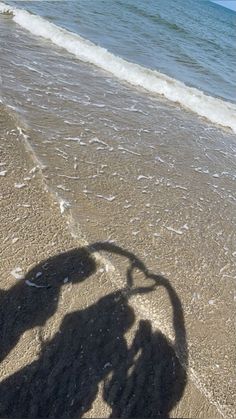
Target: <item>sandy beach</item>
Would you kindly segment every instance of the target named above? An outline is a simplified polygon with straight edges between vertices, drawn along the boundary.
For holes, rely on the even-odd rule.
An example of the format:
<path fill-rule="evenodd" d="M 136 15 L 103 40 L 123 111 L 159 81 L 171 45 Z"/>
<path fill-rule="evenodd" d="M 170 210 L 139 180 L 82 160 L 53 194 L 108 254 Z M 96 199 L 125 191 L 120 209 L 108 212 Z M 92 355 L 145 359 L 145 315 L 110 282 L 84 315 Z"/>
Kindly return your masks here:
<path fill-rule="evenodd" d="M 158 407 L 171 417 L 227 417 L 234 417 L 233 385 L 228 382 L 234 356 L 233 333 L 219 349 L 217 341 L 212 339 L 214 333 L 220 333 L 220 320 L 210 312 L 205 314 L 204 345 L 207 355 L 204 360 L 194 345 L 194 340 L 200 339 L 203 331 L 202 327 L 192 323 L 192 314 L 185 310 L 185 295 L 181 293 L 181 284 L 172 283 L 165 279 L 157 290 L 146 290 L 153 285 L 150 277 L 147 287 L 145 275 L 145 262 L 132 255 L 132 249 L 124 249 L 117 247 L 104 248 L 97 246 L 98 252 L 86 247 L 88 243 L 84 237 L 72 237 L 66 217 L 61 214 L 59 204 L 46 189 L 41 172 L 29 150 L 27 151 L 14 121 L 2 108 L 0 115 L 1 207 L 1 308 L 1 354 L 0 415 L 6 417 L 40 417 L 42 412 L 46 414 L 61 411 L 65 417 L 70 417 L 74 404 L 79 403 L 80 417 L 106 417 L 124 412 L 128 418 L 130 406 L 129 397 L 130 391 L 139 398 L 142 393 L 143 404 L 136 401 L 136 413 Z M 217 357 L 218 351 L 225 367 L 220 366 L 220 375 L 228 384 L 227 389 L 220 399 L 217 395 L 218 382 L 207 369 L 212 357 Z M 162 367 L 162 362 L 167 363 L 162 373 L 162 381 L 168 388 L 162 393 L 153 390 L 148 364 Z M 123 290 L 129 278 L 130 265 L 134 267 L 135 287 L 142 286 L 147 289 L 130 296 Z M 196 379 L 205 367 L 215 398 L 207 393 L 204 380 Z M 74 374 L 81 366 L 74 359 L 76 355 L 83 358 L 81 376 Z M 80 391 L 80 399 L 74 399 L 76 386 Z M 173 371 L 168 373 L 169 357 L 172 361 Z M 47 373 L 49 378 L 48 389 L 44 391 Z M 221 310 L 221 320 L 227 323 L 226 318 Z M 190 356 L 190 368 L 188 364 L 186 351 Z M 174 344 L 173 333 L 179 335 Z M 225 402 L 225 409 L 221 412 L 223 398 Z M 219 325 L 218 329 L 212 328 L 216 321 Z M 106 392 L 102 386 L 107 379 Z M 131 356 L 131 364 L 126 364 Z"/>

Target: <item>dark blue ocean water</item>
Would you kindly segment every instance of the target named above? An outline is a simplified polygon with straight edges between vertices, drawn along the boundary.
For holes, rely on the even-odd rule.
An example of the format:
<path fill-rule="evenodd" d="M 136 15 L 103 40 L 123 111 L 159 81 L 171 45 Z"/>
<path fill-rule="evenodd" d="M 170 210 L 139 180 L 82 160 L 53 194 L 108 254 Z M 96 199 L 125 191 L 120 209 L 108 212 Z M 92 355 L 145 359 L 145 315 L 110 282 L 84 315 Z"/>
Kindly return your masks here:
<path fill-rule="evenodd" d="M 236 47 L 236 13 L 230 10 L 206 0 L 95 0 L 82 0 L 72 1 L 65 1 L 9 2 L 7 3 L 28 10 L 44 17 L 51 22 L 77 33 L 96 44 L 106 48 L 115 55 L 149 68 L 157 70 L 213 96 L 222 98 L 229 101 L 236 102 Z"/>

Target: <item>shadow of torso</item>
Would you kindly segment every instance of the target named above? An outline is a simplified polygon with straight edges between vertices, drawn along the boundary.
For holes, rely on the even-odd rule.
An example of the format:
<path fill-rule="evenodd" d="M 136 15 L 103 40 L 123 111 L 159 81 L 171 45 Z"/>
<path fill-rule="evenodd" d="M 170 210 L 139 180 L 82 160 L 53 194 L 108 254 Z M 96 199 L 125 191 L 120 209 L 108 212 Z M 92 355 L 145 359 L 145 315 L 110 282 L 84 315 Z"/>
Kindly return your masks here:
<path fill-rule="evenodd" d="M 125 364 L 119 366 L 113 375 L 111 380 L 107 381 L 104 388 L 104 398 L 112 408 L 111 417 L 118 418 L 123 417 L 127 418 L 142 417 L 157 417 L 168 418 L 170 412 L 181 398 L 187 381 L 187 374 L 185 369 L 181 365 L 173 347 L 169 340 L 159 331 L 153 333 L 150 321 L 140 321 L 138 329 L 129 352 L 127 360 Z"/>
<path fill-rule="evenodd" d="M 58 306 L 59 292 L 59 287 L 41 288 L 43 289 L 38 290 L 31 288 L 21 281 L 19 282 L 10 289 L 6 291 L 0 290 L 0 363 L 4 359 L 17 343 L 23 333 L 27 330 L 29 330 L 36 326 L 40 326 L 45 324 L 46 320 L 54 314 Z"/>
<path fill-rule="evenodd" d="M 85 414 L 91 407 L 97 395 L 99 382 L 105 383 L 103 393 L 104 400 L 111 408 L 111 417 L 155 417 L 159 416 L 168 417 L 169 412 L 181 397 L 185 386 L 186 374 L 180 364 L 171 345 L 161 332 L 152 333 L 150 321 L 141 321 L 130 349 L 124 335 L 134 323 L 135 318 L 133 310 L 130 306 L 128 300 L 122 292 L 118 291 L 102 298 L 95 304 L 83 310 L 66 315 L 59 330 L 51 341 L 44 343 L 38 360 L 29 365 L 2 382 L 0 386 L 0 416 L 7 417 L 27 417 L 34 418 L 41 417 L 78 418 Z"/>

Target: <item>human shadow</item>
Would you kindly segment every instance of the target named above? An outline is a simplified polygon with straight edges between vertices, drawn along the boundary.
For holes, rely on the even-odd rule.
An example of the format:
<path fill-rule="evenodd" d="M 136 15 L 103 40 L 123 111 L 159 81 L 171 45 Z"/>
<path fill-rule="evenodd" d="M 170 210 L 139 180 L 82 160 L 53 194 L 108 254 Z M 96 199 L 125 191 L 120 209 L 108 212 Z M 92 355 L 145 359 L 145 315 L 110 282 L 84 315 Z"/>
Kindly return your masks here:
<path fill-rule="evenodd" d="M 74 283 L 83 281 L 96 271 L 96 263 L 90 252 L 85 248 L 79 248 L 51 257 L 35 266 L 28 272 L 23 280 L 18 280 L 16 284 L 8 290 L 0 290 L 0 363 L 4 359 L 17 343 L 22 334 L 26 331 L 38 326 L 43 326 L 50 317 L 54 315 L 57 309 L 61 287 L 67 279 Z"/>
<path fill-rule="evenodd" d="M 181 303 L 175 291 L 166 278 L 150 273 L 146 273 L 146 277 L 155 281 L 157 286 L 163 286 L 168 293 L 169 299 L 172 306 L 172 317 L 173 327 L 175 334 L 175 340 L 173 344 L 161 331 L 153 331 L 152 326 L 150 321 L 144 320 L 139 321 L 139 326 L 128 352 L 126 362 L 122 364 L 114 371 L 111 379 L 105 380 L 104 393 L 103 391 L 104 399 L 112 408 L 111 418 L 155 417 L 168 418 L 171 411 L 181 399 L 187 382 L 188 353 L 186 335 L 184 324 L 184 318 Z"/>
<path fill-rule="evenodd" d="M 0 417 L 25 417 L 36 418 L 43 417 L 76 418 L 84 416 L 91 407 L 98 393 L 98 389 L 101 384 L 104 401 L 111 407 L 111 417 L 168 417 L 171 410 L 182 397 L 187 379 L 187 347 L 182 306 L 177 294 L 166 278 L 149 272 L 144 263 L 133 254 L 111 243 L 96 243 L 86 248 L 76 249 L 45 261 L 30 271 L 26 277 L 30 278 L 46 266 L 48 278 L 42 280 L 44 285 L 51 284 L 50 288 L 41 288 L 37 290 L 44 293 L 58 286 L 54 269 L 62 270 L 61 278 L 67 277 L 76 283 L 76 268 L 80 267 L 78 273 L 79 280 L 83 280 L 95 271 L 96 263 L 92 256 L 92 252 L 105 251 L 125 257 L 129 262 L 125 287 L 101 298 L 95 303 L 85 309 L 76 311 L 65 316 L 58 332 L 51 340 L 44 343 L 39 358 L 0 383 Z M 126 332 L 135 324 L 135 313 L 128 299 L 135 294 L 147 294 L 156 290 L 160 286 L 165 287 L 172 305 L 175 340 L 173 344 L 159 331 L 153 332 L 150 321 L 140 321 L 131 346 L 128 347 L 125 337 Z M 55 311 L 55 306 L 51 298 L 46 300 L 53 308 L 45 308 L 45 304 L 41 307 L 42 311 L 46 309 L 46 313 L 39 314 L 39 304 L 36 305 L 35 319 L 27 320 L 30 327 L 45 323 L 46 316 L 51 316 Z M 142 270 L 145 278 L 141 287 L 134 286 L 134 269 Z M 64 263 L 68 260 L 78 260 L 71 272 L 71 266 Z M 79 262 L 80 256 L 84 256 L 82 274 Z M 31 306 L 31 316 L 34 317 L 34 306 Z M 27 322 L 25 322 L 21 330 L 25 330 Z M 26 299 L 26 304 L 30 304 L 30 300 Z M 68 271 L 63 269 L 67 266 Z M 56 294 L 58 300 L 58 290 Z"/>

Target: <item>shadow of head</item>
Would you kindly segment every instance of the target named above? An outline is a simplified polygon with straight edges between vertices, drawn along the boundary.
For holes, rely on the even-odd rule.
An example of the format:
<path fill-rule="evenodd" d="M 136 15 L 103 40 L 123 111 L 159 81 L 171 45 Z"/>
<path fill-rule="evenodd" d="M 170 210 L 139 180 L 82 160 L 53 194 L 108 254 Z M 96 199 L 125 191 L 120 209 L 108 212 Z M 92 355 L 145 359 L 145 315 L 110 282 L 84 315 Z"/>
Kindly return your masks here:
<path fill-rule="evenodd" d="M 78 283 L 83 281 L 95 272 L 96 268 L 96 264 L 95 260 L 89 252 L 84 248 L 77 249 L 73 249 L 64 253 L 59 254 L 49 258 L 36 265 L 26 274 L 25 279 L 36 285 L 36 287 L 60 287 L 67 282 Z"/>
<path fill-rule="evenodd" d="M 68 283 L 76 284 L 82 282 L 92 275 L 96 270 L 96 261 L 84 247 L 79 249 L 73 249 L 69 251 L 49 258 L 34 266 L 25 276 L 25 285 L 22 282 L 21 285 L 17 286 L 14 292 L 14 296 L 17 304 L 21 306 L 19 322 L 24 326 L 31 327 L 43 325 L 56 311 L 60 294 L 60 288 Z M 24 285 L 24 290 L 22 293 L 22 285 Z"/>

